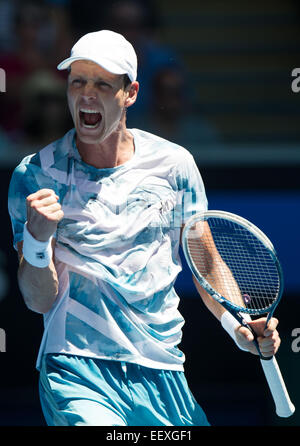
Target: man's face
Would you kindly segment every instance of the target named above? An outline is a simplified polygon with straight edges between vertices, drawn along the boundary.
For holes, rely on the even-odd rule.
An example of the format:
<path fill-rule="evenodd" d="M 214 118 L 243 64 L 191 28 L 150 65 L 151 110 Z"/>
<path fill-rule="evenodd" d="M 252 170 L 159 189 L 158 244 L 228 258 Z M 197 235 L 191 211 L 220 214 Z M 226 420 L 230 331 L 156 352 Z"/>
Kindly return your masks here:
<path fill-rule="evenodd" d="M 89 61 L 81 60 L 72 63 L 68 81 L 68 92 L 67 92 L 69 108 L 71 113 L 79 140 L 87 144 L 95 144 L 100 143 L 118 129 L 122 117 L 124 113 L 126 98 L 128 94 L 123 86 L 123 76 L 110 73 L 98 65 Z"/>

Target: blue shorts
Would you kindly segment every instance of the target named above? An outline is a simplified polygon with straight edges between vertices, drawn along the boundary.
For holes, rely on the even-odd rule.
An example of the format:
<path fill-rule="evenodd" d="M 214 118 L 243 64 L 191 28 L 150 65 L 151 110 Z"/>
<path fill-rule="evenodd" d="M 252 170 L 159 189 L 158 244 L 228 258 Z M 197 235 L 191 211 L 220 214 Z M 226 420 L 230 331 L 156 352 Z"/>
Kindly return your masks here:
<path fill-rule="evenodd" d="M 159 370 L 124 362 L 86 358 L 78 356 L 58 354 L 48 354 L 43 357 L 40 373 L 40 396 L 42 408 L 47 424 L 51 426 L 72 426 L 79 425 L 104 426 L 209 426 L 208 421 L 202 409 L 195 400 L 189 389 L 183 372 L 166 370 Z"/>

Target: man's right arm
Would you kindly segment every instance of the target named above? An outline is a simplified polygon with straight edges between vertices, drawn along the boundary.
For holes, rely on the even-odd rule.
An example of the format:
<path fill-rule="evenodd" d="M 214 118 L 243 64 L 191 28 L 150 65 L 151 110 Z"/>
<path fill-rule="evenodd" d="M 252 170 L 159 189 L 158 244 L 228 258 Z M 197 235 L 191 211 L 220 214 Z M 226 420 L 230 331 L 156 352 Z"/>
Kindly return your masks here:
<path fill-rule="evenodd" d="M 44 268 L 40 268 L 33 266 L 24 259 L 23 252 L 23 241 L 18 243 L 19 268 L 18 269 L 18 279 L 19 287 L 26 305 L 30 310 L 44 314 L 50 310 L 58 294 L 58 279 L 57 274 L 53 260 L 51 261 L 50 265 Z M 55 242 L 53 238 L 52 247 L 54 251 Z"/>
<path fill-rule="evenodd" d="M 58 278 L 52 255 L 48 265 L 44 267 L 40 267 L 34 266 L 24 258 L 23 251 L 23 241 L 18 244 L 19 265 L 18 274 L 18 281 L 20 289 L 27 307 L 33 311 L 44 314 L 50 310 L 57 297 L 58 291 Z M 58 197 L 51 189 L 42 189 L 27 197 L 26 201 L 27 211 L 27 230 L 34 239 L 39 242 L 48 242 L 56 231 L 58 222 L 63 218 L 63 212 L 58 201 Z M 52 253 L 54 250 L 55 240 L 52 238 Z"/>

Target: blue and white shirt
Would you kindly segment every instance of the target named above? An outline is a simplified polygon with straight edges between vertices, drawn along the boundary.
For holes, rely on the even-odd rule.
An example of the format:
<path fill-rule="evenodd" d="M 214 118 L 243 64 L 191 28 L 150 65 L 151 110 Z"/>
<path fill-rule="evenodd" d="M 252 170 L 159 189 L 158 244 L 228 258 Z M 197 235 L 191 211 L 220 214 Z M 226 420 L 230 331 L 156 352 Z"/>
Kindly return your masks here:
<path fill-rule="evenodd" d="M 129 161 L 115 168 L 98 169 L 83 162 L 76 147 L 74 128 L 61 139 L 49 145 L 36 154 L 27 156 L 14 171 L 9 188 L 9 210 L 12 222 L 15 249 L 23 237 L 23 229 L 26 219 L 26 196 L 43 188 L 53 189 L 58 196 L 65 214 L 56 231 L 55 263 L 59 279 L 59 293 L 55 303 L 49 312 L 44 315 L 44 332 L 37 363 L 39 369 L 41 355 L 45 353 L 60 353 L 131 362 L 153 368 L 183 370 L 184 355 L 178 348 L 182 335 L 183 318 L 178 310 L 179 298 L 174 289 L 175 280 L 181 269 L 179 254 L 180 231 L 183 224 L 194 212 L 207 209 L 207 201 L 202 180 L 192 155 L 184 148 L 146 132 L 135 129 L 129 129 L 134 138 L 135 154 Z"/>

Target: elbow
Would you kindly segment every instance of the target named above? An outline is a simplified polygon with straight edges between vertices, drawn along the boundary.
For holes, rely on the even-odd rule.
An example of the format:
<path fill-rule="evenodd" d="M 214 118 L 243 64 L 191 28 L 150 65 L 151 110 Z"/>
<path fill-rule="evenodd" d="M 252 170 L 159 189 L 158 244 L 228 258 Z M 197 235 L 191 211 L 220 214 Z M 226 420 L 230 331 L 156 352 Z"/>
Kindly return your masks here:
<path fill-rule="evenodd" d="M 27 297 L 23 296 L 24 300 L 26 306 L 29 310 L 42 315 L 48 313 L 51 309 L 56 299 L 57 298 L 53 298 L 53 300 L 45 302 L 37 302 Z"/>
<path fill-rule="evenodd" d="M 52 286 L 46 290 L 34 289 L 31 287 L 26 287 L 22 281 L 19 281 L 19 288 L 23 298 L 25 304 L 28 309 L 36 313 L 45 314 L 49 312 L 57 298 L 58 294 L 58 284 L 56 283 L 52 284 Z"/>
<path fill-rule="evenodd" d="M 51 309 L 57 297 L 57 293 L 53 293 L 45 295 L 41 294 L 38 300 L 36 297 L 21 291 L 26 307 L 30 310 L 36 313 L 43 314 L 44 314 L 48 313 Z"/>

